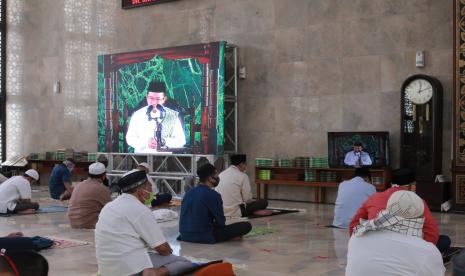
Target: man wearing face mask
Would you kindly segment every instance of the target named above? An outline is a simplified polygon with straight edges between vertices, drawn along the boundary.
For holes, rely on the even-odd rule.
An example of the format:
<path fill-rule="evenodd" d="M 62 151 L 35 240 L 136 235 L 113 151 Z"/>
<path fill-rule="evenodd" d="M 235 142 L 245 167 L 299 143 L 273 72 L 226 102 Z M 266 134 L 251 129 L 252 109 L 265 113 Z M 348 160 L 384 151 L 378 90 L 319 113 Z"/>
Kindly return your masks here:
<path fill-rule="evenodd" d="M 208 163 L 198 168 L 197 172 L 200 182 L 197 186 L 186 193 L 183 199 L 181 207 L 179 229 L 180 233 L 179 240 L 200 243 L 207 243 L 211 244 L 241 237 L 249 232 L 253 226 L 248 222 L 239 222 L 228 225 L 225 225 L 225 218 L 223 210 L 223 202 L 220 194 L 212 189 L 218 185 L 220 181 L 216 168 L 212 165 Z"/>
<path fill-rule="evenodd" d="M 71 172 L 74 168 L 76 163 L 73 158 L 68 158 L 61 163 L 63 164 L 55 165 L 52 171 L 49 180 L 49 186 L 50 194 L 53 199 L 68 200 L 71 196 L 73 189 L 71 183 Z"/>
<path fill-rule="evenodd" d="M 117 184 L 122 194 L 113 201 L 105 205 L 99 216 L 95 231 L 96 255 L 100 275 L 104 276 L 135 275 L 177 275 L 188 269 L 192 268 L 192 263 L 186 259 L 172 254 L 172 250 L 150 209 L 145 205 L 150 205 L 153 198 L 152 188 L 144 171 L 137 170 L 122 177 Z"/>
<path fill-rule="evenodd" d="M 111 201 L 110 192 L 108 188 L 103 184 L 107 181 L 105 165 L 99 162 L 89 165 L 89 178 L 77 184 L 71 196 L 68 209 L 68 217 L 72 228 L 77 228 L 94 229 L 100 212 L 107 203 Z"/>

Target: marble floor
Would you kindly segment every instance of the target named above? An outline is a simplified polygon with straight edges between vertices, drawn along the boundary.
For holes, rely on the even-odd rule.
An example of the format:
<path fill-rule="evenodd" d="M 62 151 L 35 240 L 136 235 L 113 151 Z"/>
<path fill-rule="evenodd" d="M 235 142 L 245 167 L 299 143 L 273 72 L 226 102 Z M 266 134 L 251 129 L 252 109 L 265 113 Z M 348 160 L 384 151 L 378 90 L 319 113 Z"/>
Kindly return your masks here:
<path fill-rule="evenodd" d="M 161 224 L 163 230 L 175 253 L 197 261 L 223 259 L 233 263 L 236 275 L 343 275 L 346 259 L 348 235 L 345 230 L 333 229 L 324 227 L 332 222 L 333 205 L 325 205 L 279 201 L 272 201 L 269 205 L 275 207 L 298 208 L 301 212 L 249 220 L 255 228 L 269 228 L 273 233 L 259 236 L 247 237 L 240 241 L 234 241 L 212 245 L 203 245 L 176 241 L 178 230 L 177 222 L 166 222 Z M 91 244 L 70 248 L 46 250 L 40 252 L 48 259 L 51 269 L 49 274 L 53 276 L 76 275 L 95 275 L 97 271 L 94 245 L 94 230 L 79 230 L 71 229 L 67 220 L 66 213 L 61 212 L 0 218 L 0 233 L 5 234 L 15 231 L 21 231 L 28 236 L 52 236 L 89 242 Z M 465 246 L 465 215 L 442 213 L 433 213 L 440 225 L 441 233 L 449 235 L 456 246 Z M 42 206 L 61 204 L 59 202 L 48 199 L 45 191 L 33 192 L 33 198 L 38 199 Z M 450 264 L 447 268 L 447 275 L 451 274 Z"/>

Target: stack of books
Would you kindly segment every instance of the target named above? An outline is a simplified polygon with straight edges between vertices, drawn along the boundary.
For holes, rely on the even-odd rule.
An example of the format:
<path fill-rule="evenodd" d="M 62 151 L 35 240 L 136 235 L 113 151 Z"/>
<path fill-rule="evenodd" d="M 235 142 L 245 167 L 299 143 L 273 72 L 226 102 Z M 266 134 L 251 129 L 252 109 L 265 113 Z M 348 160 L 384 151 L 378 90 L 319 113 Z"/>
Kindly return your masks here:
<path fill-rule="evenodd" d="M 305 172 L 304 179 L 305 181 L 312 182 L 316 182 L 316 172 L 313 170 L 306 170 Z"/>
<path fill-rule="evenodd" d="M 271 180 L 271 170 L 259 170 L 258 174 L 258 178 L 261 180 Z"/>
<path fill-rule="evenodd" d="M 337 174 L 333 172 L 321 171 L 320 174 L 320 181 L 323 182 L 337 182 Z"/>
<path fill-rule="evenodd" d="M 294 161 L 293 159 L 289 159 L 279 158 L 277 161 L 277 166 L 280 167 L 294 167 Z"/>
<path fill-rule="evenodd" d="M 256 158 L 255 161 L 255 165 L 258 167 L 272 167 L 273 165 L 273 159 L 265 158 Z"/>
<path fill-rule="evenodd" d="M 299 157 L 295 158 L 295 166 L 298 168 L 310 168 L 310 157 Z"/>
<path fill-rule="evenodd" d="M 310 167 L 313 168 L 327 168 L 329 167 L 328 162 L 328 158 L 326 157 L 310 157 Z"/>

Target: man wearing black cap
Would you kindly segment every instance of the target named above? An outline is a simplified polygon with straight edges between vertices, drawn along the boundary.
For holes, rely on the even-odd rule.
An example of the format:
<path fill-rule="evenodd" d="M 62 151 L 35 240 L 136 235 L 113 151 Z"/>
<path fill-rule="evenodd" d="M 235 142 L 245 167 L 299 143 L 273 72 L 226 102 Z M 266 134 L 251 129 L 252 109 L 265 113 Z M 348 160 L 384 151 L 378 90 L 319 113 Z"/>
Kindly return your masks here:
<path fill-rule="evenodd" d="M 416 185 L 415 174 L 411 169 L 405 168 L 401 168 L 392 171 L 392 187 L 384 191 L 385 192 L 376 193 L 370 197 L 365 202 L 358 210 L 350 222 L 349 233 L 351 236 L 354 227 L 358 225 L 361 219 L 370 220 L 376 218 L 379 212 L 385 209 L 389 198 L 395 192 L 403 190 L 416 191 Z M 423 235 L 423 239 L 436 245 L 441 252 L 443 252 L 449 248 L 450 244 L 450 239 L 446 236 L 439 236 L 439 228 L 429 209 L 425 201 L 424 204 L 424 216 Z"/>
<path fill-rule="evenodd" d="M 344 161 L 344 164 L 348 166 L 359 167 L 366 166 L 370 166 L 372 165 L 372 161 L 370 156 L 367 152 L 363 151 L 363 147 L 361 143 L 359 142 L 355 142 L 353 146 L 353 150 L 346 153 Z"/>
<path fill-rule="evenodd" d="M 223 210 L 223 203 L 220 194 L 213 190 L 212 188 L 217 186 L 220 181 L 216 168 L 212 165 L 208 163 L 198 167 L 197 173 L 200 181 L 199 185 L 187 192 L 182 201 L 179 227 L 180 235 L 178 239 L 189 242 L 206 243 L 212 244 L 240 237 L 248 233 L 252 227 L 249 222 L 239 222 L 228 225 L 225 225 L 225 218 Z"/>
<path fill-rule="evenodd" d="M 234 155 L 231 155 L 231 166 L 219 174 L 220 184 L 214 189 L 221 195 L 223 202 L 223 207 L 225 216 L 230 217 L 246 217 L 253 214 L 256 211 L 265 209 L 268 205 L 267 200 L 263 199 L 255 201 L 252 198 L 252 194 L 249 179 L 245 172 L 247 166 L 245 154 L 238 154 Z"/>
<path fill-rule="evenodd" d="M 166 87 L 164 82 L 152 81 L 147 89 L 147 105 L 134 112 L 131 117 L 126 137 L 127 144 L 134 148 L 134 152 L 139 153 L 152 153 L 157 152 L 162 148 L 178 148 L 183 147 L 186 143 L 185 135 L 182 124 L 179 118 L 179 113 L 163 105 L 166 101 Z"/>
<path fill-rule="evenodd" d="M 153 198 L 152 188 L 144 171 L 135 171 L 123 177 L 117 184 L 123 194 L 105 206 L 100 213 L 95 232 L 96 254 L 100 275 L 104 276 L 125 275 L 176 275 L 192 267 L 192 263 L 186 259 L 172 254 L 172 250 L 165 238 L 150 209 L 144 205 L 149 205 Z"/>

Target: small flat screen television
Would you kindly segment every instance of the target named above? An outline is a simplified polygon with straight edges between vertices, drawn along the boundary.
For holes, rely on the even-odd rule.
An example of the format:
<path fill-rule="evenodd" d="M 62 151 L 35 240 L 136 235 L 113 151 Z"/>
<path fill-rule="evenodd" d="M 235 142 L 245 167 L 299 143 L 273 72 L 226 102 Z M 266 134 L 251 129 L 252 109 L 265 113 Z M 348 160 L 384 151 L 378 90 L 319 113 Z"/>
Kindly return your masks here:
<path fill-rule="evenodd" d="M 354 145 L 361 145 L 362 149 L 362 159 L 361 166 L 366 166 L 376 168 L 390 167 L 390 161 L 389 132 L 383 131 L 377 132 L 328 132 L 328 158 L 329 166 L 337 168 L 350 167 L 354 167 L 353 162 L 350 166 L 350 160 L 360 160 L 352 156 L 358 156 L 353 152 L 354 148 Z"/>

